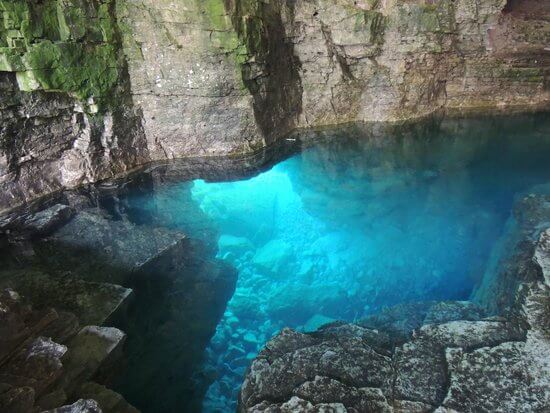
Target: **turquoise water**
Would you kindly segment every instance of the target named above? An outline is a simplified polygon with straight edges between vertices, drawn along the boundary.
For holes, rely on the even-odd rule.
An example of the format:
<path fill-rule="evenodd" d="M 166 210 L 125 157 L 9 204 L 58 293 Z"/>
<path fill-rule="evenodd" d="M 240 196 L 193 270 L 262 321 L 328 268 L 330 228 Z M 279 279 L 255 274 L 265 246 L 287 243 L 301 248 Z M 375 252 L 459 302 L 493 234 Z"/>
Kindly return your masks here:
<path fill-rule="evenodd" d="M 304 150 L 257 175 L 237 181 L 209 182 L 200 179 L 165 185 L 153 193 L 131 197 L 132 208 L 145 217 L 152 217 L 166 226 L 183 230 L 190 236 L 217 242 L 217 256 L 235 266 L 239 273 L 237 288 L 208 348 L 205 368 L 215 371 L 215 381 L 210 387 L 203 404 L 204 412 L 234 411 L 239 387 L 249 363 L 268 339 L 285 325 L 306 332 L 334 319 L 354 321 L 392 305 L 408 302 L 432 300 L 467 300 L 484 272 L 492 246 L 499 237 L 510 214 L 514 195 L 550 181 L 550 118 L 546 115 L 434 121 L 399 127 L 358 126 L 298 136 Z"/>

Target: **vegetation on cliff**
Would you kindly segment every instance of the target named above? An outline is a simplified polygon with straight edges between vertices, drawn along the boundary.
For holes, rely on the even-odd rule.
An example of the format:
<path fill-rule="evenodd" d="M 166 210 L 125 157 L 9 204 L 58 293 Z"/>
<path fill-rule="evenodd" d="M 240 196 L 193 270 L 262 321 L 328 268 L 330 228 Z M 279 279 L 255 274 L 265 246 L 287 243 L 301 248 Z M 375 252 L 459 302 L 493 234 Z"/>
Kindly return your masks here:
<path fill-rule="evenodd" d="M 67 92 L 88 103 L 88 111 L 93 112 L 98 110 L 97 105 L 107 104 L 119 80 L 122 64 L 117 54 L 116 25 L 113 11 L 114 0 L 47 0 L 43 2 L 33 2 L 25 0 L 1 0 L 0 5 L 0 71 L 16 72 L 20 89 L 24 91 L 42 90 Z"/>

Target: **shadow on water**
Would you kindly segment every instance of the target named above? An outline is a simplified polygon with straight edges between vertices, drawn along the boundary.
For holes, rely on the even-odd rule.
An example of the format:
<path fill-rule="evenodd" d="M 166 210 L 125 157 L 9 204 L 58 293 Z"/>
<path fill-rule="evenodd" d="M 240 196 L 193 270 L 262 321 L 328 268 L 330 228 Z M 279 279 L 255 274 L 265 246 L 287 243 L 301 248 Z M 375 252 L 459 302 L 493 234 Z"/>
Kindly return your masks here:
<path fill-rule="evenodd" d="M 78 211 L 73 219 L 44 239 L 16 245 L 13 255 L 3 254 L 2 280 L 24 267 L 61 277 L 68 273 L 90 281 L 116 283 L 133 289 L 135 295 L 124 316 L 110 321 L 128 333 L 124 367 L 108 381 L 143 412 L 234 411 L 237 393 L 246 368 L 265 342 L 285 325 L 305 332 L 334 319 L 358 320 L 395 305 L 443 300 L 467 300 L 484 272 L 491 249 L 502 232 L 515 196 L 533 186 L 549 182 L 550 118 L 546 113 L 522 116 L 457 119 L 434 118 L 407 125 L 349 125 L 336 128 L 297 131 L 282 143 L 248 157 L 193 159 L 151 164 L 123 178 L 56 195 L 32 207 L 40 209 L 60 202 Z M 13 228 L 27 211 L 16 211 L 11 217 Z"/>

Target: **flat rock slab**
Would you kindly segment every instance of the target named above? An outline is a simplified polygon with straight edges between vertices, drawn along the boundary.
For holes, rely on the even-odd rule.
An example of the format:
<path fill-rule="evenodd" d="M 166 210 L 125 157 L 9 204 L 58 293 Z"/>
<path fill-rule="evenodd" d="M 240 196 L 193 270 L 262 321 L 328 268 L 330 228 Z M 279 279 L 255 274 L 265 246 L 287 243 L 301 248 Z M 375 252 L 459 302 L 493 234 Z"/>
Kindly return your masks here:
<path fill-rule="evenodd" d="M 57 204 L 29 216 L 22 222 L 21 227 L 22 231 L 30 236 L 45 236 L 54 231 L 68 221 L 74 215 L 75 211 L 69 206 L 61 204 Z"/>
<path fill-rule="evenodd" d="M 47 308 L 51 307 L 75 314 L 81 325 L 100 325 L 109 320 L 124 309 L 131 297 L 133 290 L 109 283 L 88 282 L 77 278 L 70 273 L 52 275 L 36 270 L 23 270 L 21 271 L 0 271 L 0 288 L 8 287 L 18 291 L 30 300 L 35 308 Z"/>
<path fill-rule="evenodd" d="M 67 343 L 69 350 L 63 360 L 63 364 L 65 372 L 61 381 L 57 386 L 67 390 L 73 391 L 76 385 L 87 381 L 92 378 L 101 366 L 110 362 L 121 355 L 122 347 L 126 339 L 126 335 L 118 329 L 109 327 L 86 326 L 80 332 Z"/>
<path fill-rule="evenodd" d="M 152 267 L 159 269 L 163 264 L 169 266 L 169 261 L 178 253 L 185 251 L 182 247 L 185 242 L 186 236 L 179 232 L 162 228 L 136 225 L 127 221 L 116 221 L 98 213 L 87 211 L 81 211 L 72 220 L 49 237 L 44 240 L 35 248 L 38 256 L 53 269 L 64 271 L 70 270 L 87 277 L 89 281 L 109 282 L 124 285 L 130 274 Z"/>

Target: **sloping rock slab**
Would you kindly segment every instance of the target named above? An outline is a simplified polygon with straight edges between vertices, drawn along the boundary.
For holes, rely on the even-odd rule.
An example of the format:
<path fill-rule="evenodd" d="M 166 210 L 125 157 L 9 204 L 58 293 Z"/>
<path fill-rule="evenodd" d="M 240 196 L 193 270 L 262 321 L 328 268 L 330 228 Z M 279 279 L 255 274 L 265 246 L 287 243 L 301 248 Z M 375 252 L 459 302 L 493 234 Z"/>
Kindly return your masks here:
<path fill-rule="evenodd" d="M 183 250 L 182 246 L 187 242 L 185 235 L 179 232 L 157 227 L 141 226 L 122 220 L 116 221 L 93 211 L 81 211 L 72 220 L 49 237 L 45 239 L 35 248 L 38 256 L 52 270 L 66 271 L 71 270 L 80 274 L 85 274 L 87 281 L 106 282 L 123 285 L 127 285 L 128 278 L 131 274 L 154 267 L 159 274 L 164 274 L 160 269 L 170 266 L 179 253 Z"/>
<path fill-rule="evenodd" d="M 39 312 L 33 311 L 30 306 L 22 302 L 20 295 L 16 292 L 10 289 L 5 289 L 0 294 L 0 365 L 28 339 L 30 339 L 41 331 L 58 318 L 58 314 L 53 310 L 49 309 L 44 311 Z"/>
<path fill-rule="evenodd" d="M 15 387 L 31 387 L 34 391 L 34 395 L 37 397 L 43 394 L 52 387 L 55 382 L 63 375 L 63 367 L 61 359 L 67 351 L 67 347 L 56 343 L 50 339 L 42 337 L 38 337 L 31 342 L 25 347 L 0 370 L 0 383 L 6 383 Z"/>

